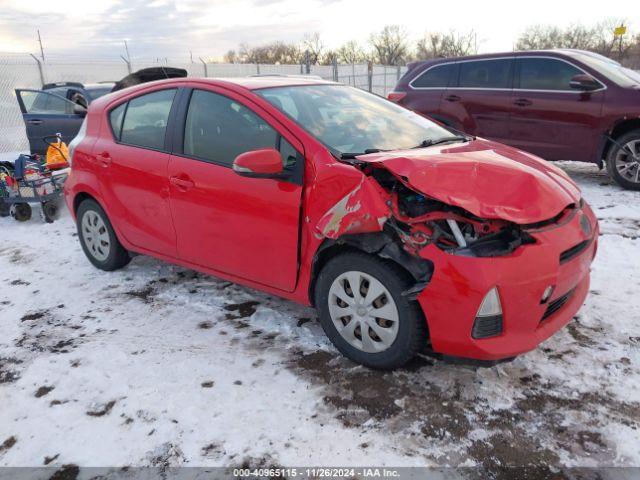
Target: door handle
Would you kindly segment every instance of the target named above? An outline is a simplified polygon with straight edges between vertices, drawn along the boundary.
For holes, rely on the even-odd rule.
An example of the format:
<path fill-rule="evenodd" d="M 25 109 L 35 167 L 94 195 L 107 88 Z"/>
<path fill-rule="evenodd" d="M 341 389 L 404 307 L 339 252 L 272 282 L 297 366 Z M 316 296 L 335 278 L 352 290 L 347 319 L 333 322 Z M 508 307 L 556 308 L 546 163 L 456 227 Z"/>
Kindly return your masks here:
<path fill-rule="evenodd" d="M 528 106 L 532 105 L 532 101 L 524 98 L 522 98 L 514 101 L 514 104 L 521 107 Z"/>
<path fill-rule="evenodd" d="M 32 119 L 27 121 L 27 124 L 32 125 L 41 125 L 43 122 L 43 120 L 36 119 Z"/>
<path fill-rule="evenodd" d="M 110 167 L 111 163 L 111 157 L 109 153 L 106 151 L 96 155 L 97 160 L 100 166 L 104 168 Z"/>
<path fill-rule="evenodd" d="M 456 102 L 461 100 L 461 97 L 457 95 L 453 95 L 453 94 L 445 97 L 445 100 L 451 102 Z"/>
<path fill-rule="evenodd" d="M 173 176 L 171 177 L 170 178 L 170 183 L 175 186 L 179 189 L 183 191 L 185 191 L 195 186 L 195 184 L 192 180 Z"/>

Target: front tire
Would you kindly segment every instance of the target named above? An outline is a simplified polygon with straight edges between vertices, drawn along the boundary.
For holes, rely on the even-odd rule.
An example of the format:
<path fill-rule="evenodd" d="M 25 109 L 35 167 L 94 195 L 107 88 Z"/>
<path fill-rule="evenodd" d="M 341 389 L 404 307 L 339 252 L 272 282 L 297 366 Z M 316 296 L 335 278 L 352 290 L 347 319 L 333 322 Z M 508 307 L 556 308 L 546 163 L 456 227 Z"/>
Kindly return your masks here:
<path fill-rule="evenodd" d="M 321 324 L 327 336 L 341 353 L 355 362 L 371 368 L 387 370 L 402 366 L 414 357 L 424 345 L 427 339 L 427 327 L 425 318 L 417 302 L 408 300 L 402 293 L 414 283 L 409 275 L 393 262 L 360 252 L 348 252 L 337 255 L 324 266 L 317 279 L 315 291 L 315 304 L 318 310 Z"/>
<path fill-rule="evenodd" d="M 608 152 L 606 160 L 607 170 L 610 176 L 621 186 L 626 189 L 635 190 L 640 190 L 640 129 L 630 131 L 616 139 L 617 144 L 613 144 Z"/>
<path fill-rule="evenodd" d="M 80 204 L 77 211 L 77 225 L 78 235 L 83 251 L 91 263 L 100 270 L 111 271 L 119 269 L 127 265 L 131 258 L 126 249 L 121 245 L 105 212 L 95 200 L 86 199 Z"/>

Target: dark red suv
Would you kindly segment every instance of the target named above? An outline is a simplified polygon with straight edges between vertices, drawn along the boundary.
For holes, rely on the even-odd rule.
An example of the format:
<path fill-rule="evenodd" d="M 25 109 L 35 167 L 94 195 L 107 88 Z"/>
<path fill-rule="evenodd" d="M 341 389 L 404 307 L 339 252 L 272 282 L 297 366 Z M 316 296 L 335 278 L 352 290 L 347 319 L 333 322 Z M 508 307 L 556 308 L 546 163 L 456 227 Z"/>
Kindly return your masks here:
<path fill-rule="evenodd" d="M 389 98 L 413 110 L 431 117 L 447 125 L 471 134 L 491 139 L 525 150 L 549 160 L 570 160 L 594 162 L 602 167 L 605 163 L 612 178 L 625 188 L 640 190 L 640 73 L 626 68 L 607 58 L 588 51 L 560 50 L 517 52 L 425 61 L 410 64 L 408 71 L 400 80 Z"/>

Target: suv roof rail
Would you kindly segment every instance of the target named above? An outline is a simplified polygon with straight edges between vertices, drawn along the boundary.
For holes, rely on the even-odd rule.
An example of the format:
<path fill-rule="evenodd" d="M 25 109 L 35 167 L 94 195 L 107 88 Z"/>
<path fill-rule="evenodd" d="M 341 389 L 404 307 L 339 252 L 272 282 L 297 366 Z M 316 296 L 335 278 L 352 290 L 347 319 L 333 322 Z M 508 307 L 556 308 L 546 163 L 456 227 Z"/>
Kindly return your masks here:
<path fill-rule="evenodd" d="M 77 82 L 53 82 L 51 83 L 47 83 L 43 85 L 42 89 L 44 90 L 59 87 L 67 86 L 71 87 L 84 88 L 84 84 Z"/>

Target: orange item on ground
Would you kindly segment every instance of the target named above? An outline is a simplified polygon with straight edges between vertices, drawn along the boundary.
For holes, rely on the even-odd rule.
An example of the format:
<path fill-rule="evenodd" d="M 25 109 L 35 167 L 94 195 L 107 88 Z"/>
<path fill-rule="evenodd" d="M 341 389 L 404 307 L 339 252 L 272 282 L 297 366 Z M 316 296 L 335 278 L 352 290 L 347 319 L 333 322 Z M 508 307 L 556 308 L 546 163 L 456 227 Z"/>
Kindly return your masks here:
<path fill-rule="evenodd" d="M 68 159 L 69 154 L 67 145 L 66 145 L 59 136 L 57 142 L 49 145 L 46 154 L 46 167 L 50 170 L 55 170 L 65 168 L 69 166 L 67 159 Z"/>

